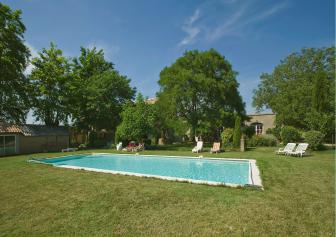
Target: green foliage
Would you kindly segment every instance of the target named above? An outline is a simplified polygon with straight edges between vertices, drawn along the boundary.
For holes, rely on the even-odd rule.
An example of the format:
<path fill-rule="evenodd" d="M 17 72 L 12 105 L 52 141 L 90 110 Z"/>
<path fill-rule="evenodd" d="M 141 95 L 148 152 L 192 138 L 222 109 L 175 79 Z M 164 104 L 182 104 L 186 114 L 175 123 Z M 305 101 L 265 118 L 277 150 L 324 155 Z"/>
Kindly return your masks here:
<path fill-rule="evenodd" d="M 230 147 L 232 146 L 233 138 L 233 129 L 231 128 L 226 128 L 222 131 L 221 135 L 222 145 L 224 147 Z"/>
<path fill-rule="evenodd" d="M 317 130 L 328 135 L 332 134 L 335 129 L 334 113 L 335 109 L 335 46 L 328 48 L 305 48 L 299 53 L 295 53 L 290 55 L 277 66 L 271 74 L 262 74 L 260 78 L 261 82 L 254 94 L 253 103 L 258 109 L 269 108 L 278 115 L 276 119 L 278 125 L 290 125 L 305 130 Z"/>
<path fill-rule="evenodd" d="M 277 140 L 275 136 L 270 134 L 266 134 L 268 135 L 254 135 L 249 139 L 248 140 L 248 146 L 252 147 L 265 146 L 275 146 L 277 144 Z"/>
<path fill-rule="evenodd" d="M 139 93 L 134 104 L 130 102 L 125 104 L 121 113 L 121 117 L 122 121 L 117 128 L 116 133 L 116 140 L 121 141 L 134 140 L 139 142 L 149 137 L 149 135 L 153 134 L 154 130 L 154 124 L 156 120 L 156 114 L 153 106 L 145 103 L 143 96 Z"/>
<path fill-rule="evenodd" d="M 202 52 L 196 50 L 192 51 L 186 51 L 183 56 L 178 59 L 170 66 L 165 68 L 161 71 L 159 83 L 160 87 L 160 91 L 158 94 L 159 101 L 168 101 L 161 105 L 172 115 L 170 118 L 176 117 L 186 122 L 191 129 L 191 138 L 199 131 L 197 130 L 209 131 L 209 133 L 218 133 L 223 126 L 227 127 L 233 124 L 233 115 L 236 111 L 239 114 L 245 114 L 244 104 L 238 90 L 239 85 L 235 78 L 237 73 L 233 71 L 230 63 L 214 49 Z"/>
<path fill-rule="evenodd" d="M 106 147 L 108 142 L 105 140 L 107 139 L 99 138 L 97 132 L 91 131 L 90 133 L 89 131 L 88 138 L 88 147 L 93 148 L 102 148 Z"/>
<path fill-rule="evenodd" d="M 170 143 L 182 137 L 187 133 L 188 129 L 188 124 L 176 115 L 175 110 L 175 104 L 171 103 L 170 99 L 165 96 L 166 95 L 161 95 L 160 99 L 156 103 L 152 105 L 154 110 L 156 114 L 156 118 L 154 126 L 155 131 L 154 135 L 156 139 L 163 138 L 166 143 Z"/>
<path fill-rule="evenodd" d="M 296 142 L 300 141 L 301 137 L 299 130 L 292 126 L 285 126 L 283 127 L 282 127 L 280 135 L 283 143 L 286 144 L 290 142 Z"/>
<path fill-rule="evenodd" d="M 104 60 L 104 54 L 102 50 L 97 51 L 96 48 L 90 49 L 81 48 L 81 55 L 73 60 L 73 71 L 72 75 L 73 79 L 69 85 L 70 94 L 69 103 L 71 105 L 70 109 L 75 127 L 86 130 L 98 130 L 104 128 L 104 129 L 115 130 L 117 125 L 120 123 L 120 117 L 119 115 L 122 110 L 122 105 L 133 98 L 135 93 L 135 88 L 130 88 L 130 79 L 119 74 L 119 72 L 113 69 L 113 64 Z"/>
<path fill-rule="evenodd" d="M 312 130 L 320 131 L 320 132 L 324 134 L 328 137 L 330 138 L 334 131 L 329 129 L 335 127 L 335 122 L 334 115 L 333 113 L 329 113 L 317 112 L 319 111 L 313 109 L 309 115 L 305 120 L 307 123 L 308 127 Z"/>
<path fill-rule="evenodd" d="M 240 141 L 242 133 L 241 132 L 241 120 L 240 116 L 236 116 L 235 123 L 234 131 L 233 136 L 233 145 L 236 149 L 237 148 L 240 146 Z"/>
<path fill-rule="evenodd" d="M 242 129 L 242 133 L 244 134 L 249 138 L 250 138 L 256 133 L 255 131 L 255 127 L 253 126 L 244 126 Z"/>
<path fill-rule="evenodd" d="M 25 31 L 25 27 L 21 19 L 21 10 L 13 10 L 8 6 L 0 2 L 0 120 L 8 122 L 24 122 L 28 109 L 29 102 L 27 93 L 28 81 L 24 74 L 24 71 L 27 65 L 30 53 L 24 43 L 23 36 Z"/>
<path fill-rule="evenodd" d="M 274 135 L 279 141 L 281 138 L 281 134 L 280 136 L 281 130 L 282 129 L 278 126 L 277 126 L 273 128 L 269 128 L 266 130 L 266 134 L 270 134 Z"/>
<path fill-rule="evenodd" d="M 60 122 L 67 123 L 68 121 L 69 112 L 67 109 L 67 84 L 70 79 L 70 66 L 67 59 L 62 55 L 62 51 L 57 48 L 55 44 L 50 43 L 50 48 L 48 49 L 43 48 L 41 52 L 38 53 L 38 57 L 33 58 L 32 63 L 34 67 L 29 77 L 33 94 L 32 104 L 35 118 L 39 121 L 43 122 L 47 125 L 59 125 Z"/>
<path fill-rule="evenodd" d="M 303 134 L 304 138 L 304 141 L 309 144 L 309 148 L 313 150 L 319 150 L 323 149 L 323 144 L 324 134 L 318 131 L 308 131 Z"/>

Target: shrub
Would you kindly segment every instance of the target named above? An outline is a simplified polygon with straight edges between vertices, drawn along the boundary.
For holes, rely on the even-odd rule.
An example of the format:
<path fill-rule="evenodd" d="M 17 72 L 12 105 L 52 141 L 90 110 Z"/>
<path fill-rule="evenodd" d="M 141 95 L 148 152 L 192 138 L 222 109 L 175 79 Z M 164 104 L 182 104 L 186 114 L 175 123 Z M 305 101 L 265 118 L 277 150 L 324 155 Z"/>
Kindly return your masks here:
<path fill-rule="evenodd" d="M 228 147 L 232 146 L 233 133 L 233 129 L 231 128 L 225 128 L 221 134 L 222 143 L 223 147 Z"/>
<path fill-rule="evenodd" d="M 240 147 L 241 131 L 241 120 L 240 116 L 236 116 L 235 123 L 235 125 L 233 135 L 233 146 L 236 148 Z"/>
<path fill-rule="evenodd" d="M 101 148 L 106 147 L 107 143 L 107 141 L 106 140 L 102 138 L 98 138 L 98 136 L 96 132 L 91 132 L 89 133 L 88 142 L 87 146 L 91 148 Z"/>
<path fill-rule="evenodd" d="M 275 146 L 277 144 L 277 140 L 275 136 L 270 134 L 266 134 L 268 135 L 257 135 L 251 136 L 253 137 L 248 140 L 248 146 L 252 147 L 261 146 Z"/>
<path fill-rule="evenodd" d="M 266 134 L 270 134 L 274 135 L 279 141 L 281 138 L 280 134 L 281 132 L 281 128 L 277 126 L 273 128 L 269 128 L 266 130 Z"/>
<path fill-rule="evenodd" d="M 152 144 L 152 140 L 150 139 L 144 139 L 143 142 L 145 146 L 150 146 Z"/>
<path fill-rule="evenodd" d="M 244 126 L 242 129 L 242 133 L 244 134 L 249 138 L 250 138 L 256 133 L 255 131 L 255 127 L 253 126 Z"/>
<path fill-rule="evenodd" d="M 290 126 L 286 126 L 282 127 L 280 135 L 281 137 L 282 142 L 285 144 L 289 142 L 296 142 L 300 140 L 301 138 L 301 136 L 299 130 L 294 127 Z"/>
<path fill-rule="evenodd" d="M 323 144 L 324 134 L 318 131 L 311 130 L 313 131 L 304 132 L 304 141 L 309 144 L 309 147 L 313 150 L 319 150 L 323 149 Z"/>

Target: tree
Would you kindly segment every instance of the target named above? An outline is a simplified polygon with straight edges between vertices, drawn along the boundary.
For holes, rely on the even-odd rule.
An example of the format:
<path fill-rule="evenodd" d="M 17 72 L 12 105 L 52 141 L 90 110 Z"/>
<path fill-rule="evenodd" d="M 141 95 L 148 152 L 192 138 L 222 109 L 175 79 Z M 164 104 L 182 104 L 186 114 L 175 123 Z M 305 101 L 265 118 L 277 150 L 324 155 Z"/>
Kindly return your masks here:
<path fill-rule="evenodd" d="M 155 124 L 156 133 L 155 134 L 157 139 L 159 138 L 163 138 L 165 142 L 169 143 L 175 140 L 176 137 L 181 137 L 185 135 L 188 131 L 188 125 L 182 118 L 177 116 L 175 110 L 176 112 L 176 104 L 172 103 L 171 104 L 171 100 L 167 94 L 160 94 L 160 98 L 154 105 L 157 117 Z"/>
<path fill-rule="evenodd" d="M 265 73 L 261 75 L 261 81 L 257 90 L 254 91 L 253 105 L 259 110 L 267 107 L 277 114 L 276 121 L 278 125 L 287 125 L 306 130 L 317 130 L 327 134 L 333 133 L 335 129 L 334 117 L 335 103 L 335 47 L 328 48 L 306 48 L 302 49 L 301 53 L 295 53 L 290 55 L 277 66 L 275 68 L 271 74 Z"/>
<path fill-rule="evenodd" d="M 241 120 L 240 116 L 237 115 L 235 121 L 235 125 L 233 135 L 233 146 L 237 148 L 238 147 L 240 147 L 241 132 Z"/>
<path fill-rule="evenodd" d="M 66 124 L 68 122 L 69 112 L 67 108 L 67 84 L 70 79 L 70 67 L 67 58 L 64 57 L 61 50 L 57 48 L 55 44 L 50 43 L 50 49 L 43 48 L 41 52 L 38 53 L 39 57 L 33 58 L 32 63 L 34 67 L 29 77 L 33 94 L 32 104 L 35 118 L 47 125 L 58 125 L 62 123 Z"/>
<path fill-rule="evenodd" d="M 116 134 L 116 140 L 135 140 L 140 142 L 144 139 L 149 137 L 150 135 L 154 133 L 154 124 L 156 120 L 156 114 L 153 106 L 145 103 L 143 96 L 139 93 L 136 99 L 135 103 L 130 102 L 125 104 L 121 113 L 122 123 L 117 127 Z"/>
<path fill-rule="evenodd" d="M 28 83 L 27 79 L 24 74 L 24 71 L 27 65 L 30 54 L 28 49 L 23 42 L 23 35 L 25 31 L 25 27 L 21 19 L 21 10 L 12 11 L 7 5 L 0 3 L 0 120 L 11 122 L 24 122 L 28 109 L 28 97 L 26 92 Z"/>
<path fill-rule="evenodd" d="M 196 50 L 192 51 L 186 51 L 183 56 L 178 59 L 170 66 L 165 68 L 161 71 L 159 80 L 160 90 L 158 94 L 159 100 L 167 100 L 166 106 L 168 111 L 170 109 L 175 116 L 187 122 L 191 129 L 191 138 L 200 130 L 207 131 L 218 136 L 223 126 L 233 126 L 233 117 L 234 113 L 245 115 L 244 104 L 238 90 L 239 85 L 235 78 L 237 73 L 233 71 L 230 63 L 214 49 L 208 51 L 200 52 Z"/>
<path fill-rule="evenodd" d="M 88 131 L 95 131 L 103 128 L 114 131 L 120 122 L 120 117 L 119 115 L 122 110 L 122 105 L 127 101 L 134 98 L 135 88 L 130 88 L 130 79 L 121 75 L 113 68 L 113 64 L 105 60 L 103 50 L 97 50 L 96 48 L 88 49 L 81 47 L 81 55 L 73 60 L 73 69 L 72 80 L 69 86 L 69 90 L 71 95 L 69 99 L 71 106 L 70 110 L 72 114 L 72 118 L 75 127 Z"/>
<path fill-rule="evenodd" d="M 120 122 L 120 117 L 119 115 L 122 110 L 122 105 L 133 98 L 134 94 L 134 90 L 129 85 L 130 81 L 127 77 L 120 75 L 117 71 L 113 70 L 109 70 L 99 74 L 95 75 L 91 77 L 87 85 L 87 88 L 82 91 L 86 93 L 85 100 L 86 104 L 85 113 L 83 117 L 81 122 L 85 123 L 90 127 L 94 128 L 94 130 L 99 129 L 103 129 L 114 130 Z"/>

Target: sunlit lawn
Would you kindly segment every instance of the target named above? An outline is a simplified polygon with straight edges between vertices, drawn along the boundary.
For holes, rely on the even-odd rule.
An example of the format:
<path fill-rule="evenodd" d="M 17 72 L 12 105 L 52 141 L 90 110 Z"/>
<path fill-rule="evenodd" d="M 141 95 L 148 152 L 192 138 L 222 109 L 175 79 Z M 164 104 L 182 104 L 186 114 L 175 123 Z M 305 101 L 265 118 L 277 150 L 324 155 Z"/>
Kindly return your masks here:
<path fill-rule="evenodd" d="M 152 179 L 65 169 L 38 164 L 27 163 L 28 155 L 0 158 L 0 236 L 334 236 L 335 207 L 334 203 L 335 159 L 332 150 L 312 153 L 309 157 L 302 158 L 284 157 L 279 158 L 274 155 L 275 148 L 259 148 L 246 152 L 225 152 L 214 156 L 223 157 L 256 159 L 261 172 L 264 190 L 242 189 L 209 186 Z M 146 154 L 191 155 L 189 147 L 168 147 L 164 150 L 145 151 Z M 61 153 L 34 154 L 34 157 L 57 156 Z M 99 152 L 116 152 L 112 150 L 95 150 Z M 210 156 L 209 152 L 201 155 Z"/>

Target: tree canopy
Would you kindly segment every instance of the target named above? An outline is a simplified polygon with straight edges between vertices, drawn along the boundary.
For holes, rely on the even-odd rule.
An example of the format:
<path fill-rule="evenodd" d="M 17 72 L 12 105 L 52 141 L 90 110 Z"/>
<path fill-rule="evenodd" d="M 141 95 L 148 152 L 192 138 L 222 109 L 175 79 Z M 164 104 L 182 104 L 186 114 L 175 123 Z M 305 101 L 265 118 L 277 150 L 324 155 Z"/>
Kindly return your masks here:
<path fill-rule="evenodd" d="M 191 129 L 192 136 L 197 133 L 211 132 L 219 135 L 223 126 L 233 127 L 234 123 L 234 113 L 245 115 L 244 104 L 238 90 L 239 84 L 236 80 L 237 73 L 233 71 L 230 63 L 214 49 L 202 52 L 196 50 L 192 51 L 186 51 L 183 56 L 178 59 L 170 66 L 165 68 L 161 71 L 159 80 L 160 90 L 158 94 L 159 101 L 161 100 L 168 101 L 162 105 L 167 106 L 167 110 L 172 110 L 176 117 L 185 120 Z"/>
<path fill-rule="evenodd" d="M 33 94 L 32 99 L 32 104 L 35 118 L 47 125 L 59 125 L 61 122 L 65 124 L 68 122 L 69 112 L 67 108 L 67 98 L 69 95 L 67 92 L 67 84 L 70 79 L 70 66 L 67 58 L 64 57 L 61 50 L 57 48 L 55 44 L 50 43 L 50 48 L 48 49 L 43 48 L 41 52 L 38 53 L 38 57 L 33 58 L 32 63 L 34 67 L 29 77 Z"/>
<path fill-rule="evenodd" d="M 25 27 L 21 19 L 21 10 L 12 11 L 7 5 L 0 3 L 0 119 L 9 122 L 24 122 L 28 109 L 28 99 L 26 91 L 28 83 L 24 73 L 30 54 L 28 49 L 23 42 L 23 35 L 25 31 Z"/>
<path fill-rule="evenodd" d="M 260 110 L 264 108 L 270 109 L 277 114 L 276 120 L 277 124 L 289 125 L 306 130 L 317 130 L 322 132 L 326 135 L 332 133 L 335 127 L 334 119 L 335 103 L 335 47 L 328 48 L 305 48 L 299 53 L 294 53 L 290 55 L 279 64 L 270 74 L 265 73 L 260 76 L 261 81 L 257 90 L 254 91 L 253 105 Z"/>
<path fill-rule="evenodd" d="M 72 80 L 69 86 L 69 90 L 71 95 L 69 99 L 71 106 L 70 110 L 72 114 L 72 119 L 76 127 L 86 130 L 107 129 L 115 130 L 120 121 L 120 113 L 125 102 L 134 98 L 135 88 L 130 88 L 130 80 L 125 76 L 120 75 L 120 73 L 113 68 L 113 64 L 105 60 L 103 51 L 95 48 L 90 49 L 81 47 L 81 55 L 73 60 L 73 69 Z"/>

